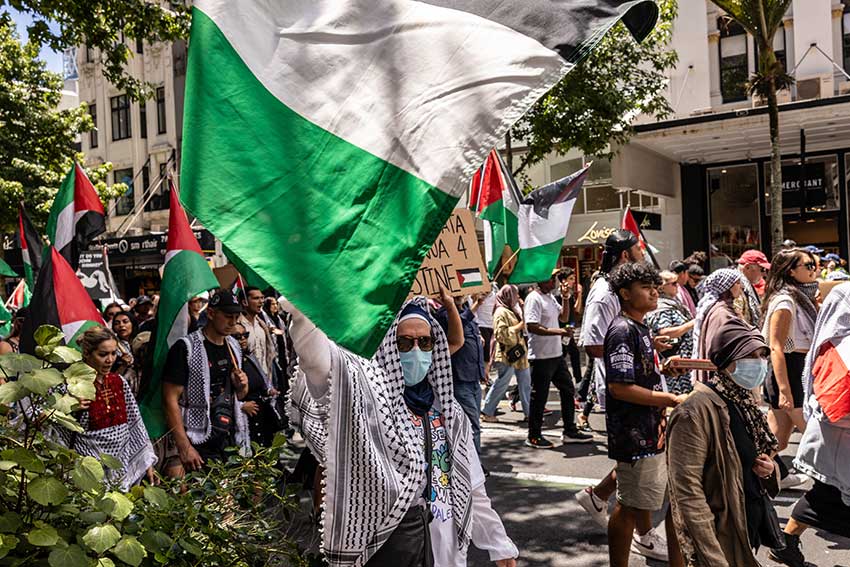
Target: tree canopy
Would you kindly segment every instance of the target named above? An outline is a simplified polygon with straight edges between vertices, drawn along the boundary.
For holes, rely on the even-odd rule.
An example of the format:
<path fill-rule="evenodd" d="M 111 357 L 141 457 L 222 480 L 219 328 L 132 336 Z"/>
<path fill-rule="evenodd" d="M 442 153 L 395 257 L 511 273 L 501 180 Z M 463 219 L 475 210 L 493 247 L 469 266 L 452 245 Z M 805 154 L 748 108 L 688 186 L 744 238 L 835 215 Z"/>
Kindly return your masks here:
<path fill-rule="evenodd" d="M 528 146 L 528 151 L 524 154 L 517 171 L 540 161 L 551 152 L 564 154 L 575 147 L 587 155 L 612 156 L 611 149 L 625 144 L 634 132 L 632 121 L 638 113 L 660 118 L 668 117 L 672 110 L 666 98 L 667 72 L 677 64 L 677 54 L 668 48 L 677 11 L 677 0 L 659 0 L 660 15 L 656 27 L 642 43 L 635 42 L 623 24 L 617 24 L 602 40 L 595 50 L 534 106 L 513 128 L 512 137 Z"/>

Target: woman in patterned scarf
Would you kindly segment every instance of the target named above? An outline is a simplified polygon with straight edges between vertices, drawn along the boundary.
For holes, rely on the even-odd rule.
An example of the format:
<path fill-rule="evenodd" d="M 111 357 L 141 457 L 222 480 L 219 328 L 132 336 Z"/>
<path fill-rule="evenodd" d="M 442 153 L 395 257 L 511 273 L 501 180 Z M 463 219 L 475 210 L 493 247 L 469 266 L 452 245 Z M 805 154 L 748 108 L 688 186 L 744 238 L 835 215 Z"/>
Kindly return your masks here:
<path fill-rule="evenodd" d="M 752 392 L 764 379 L 767 373 L 767 346 L 758 331 L 738 317 L 728 317 L 713 334 L 706 353 L 718 370 L 709 373 L 705 382 L 695 384 L 693 393 L 673 411 L 667 427 L 669 484 L 673 519 L 686 563 L 693 566 L 733 565 L 737 567 L 755 567 L 759 565 L 753 551 L 762 545 L 774 547 L 781 538 L 769 500 L 762 495 L 769 486 L 772 493 L 778 492 L 778 482 L 772 458 L 779 446 Z"/>
<path fill-rule="evenodd" d="M 765 384 L 767 396 L 771 407 L 768 417 L 771 428 L 779 440 L 780 452 L 786 448 L 795 426 L 801 433 L 807 428 L 803 410 L 804 399 L 803 374 L 806 355 L 811 348 L 818 308 L 817 297 L 818 289 L 816 261 L 812 254 L 802 249 L 781 250 L 773 259 L 767 280 L 763 302 L 764 319 L 762 333 L 771 348 L 772 373 Z M 784 480 L 783 486 L 787 488 L 799 483 L 800 479 L 793 475 L 790 480 Z"/>
<path fill-rule="evenodd" d="M 704 293 L 698 304 L 693 334 L 694 358 L 707 359 L 710 345 L 715 332 L 721 327 L 722 321 L 731 317 L 740 318 L 740 313 L 734 308 L 735 300 L 743 296 L 743 275 L 736 269 L 721 269 L 713 272 L 702 282 Z M 697 370 L 693 372 L 694 381 L 703 381 L 708 378 L 706 372 Z"/>
<path fill-rule="evenodd" d="M 498 567 L 515 567 L 518 552 L 486 495 L 483 472 L 474 447 L 469 420 L 453 396 L 449 342 L 441 327 L 431 316 L 423 297 L 406 302 L 372 359 L 365 359 L 336 346 L 296 308 L 281 298 L 281 308 L 292 315 L 291 334 L 299 365 L 290 395 L 290 419 L 299 429 L 323 469 L 322 549 L 329 565 L 360 567 L 464 567 L 469 543 L 486 550 Z M 460 316 L 446 292 L 440 300 L 449 310 L 449 335 L 463 337 Z"/>
<path fill-rule="evenodd" d="M 81 348 L 84 362 L 97 372 L 94 383 L 96 392 L 94 400 L 80 400 L 80 409 L 76 417 L 84 432 L 77 433 L 61 428 L 56 431 L 65 445 L 81 455 L 99 458 L 103 454 L 110 455 L 122 463 L 123 467 L 119 470 L 108 469 L 106 479 L 111 484 L 126 490 L 146 476 L 149 481 L 154 482 L 153 467 L 156 457 L 129 384 L 118 374 L 111 371 L 117 356 L 117 341 L 113 332 L 97 325 L 87 330 L 77 341 Z"/>

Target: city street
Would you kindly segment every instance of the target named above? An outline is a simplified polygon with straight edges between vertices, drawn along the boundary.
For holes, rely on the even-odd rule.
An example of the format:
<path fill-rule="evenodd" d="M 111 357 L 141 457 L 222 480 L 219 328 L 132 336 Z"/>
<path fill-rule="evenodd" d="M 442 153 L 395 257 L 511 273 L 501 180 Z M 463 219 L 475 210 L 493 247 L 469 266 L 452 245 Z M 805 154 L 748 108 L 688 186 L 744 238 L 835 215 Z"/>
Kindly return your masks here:
<path fill-rule="evenodd" d="M 594 524 L 574 499 L 575 492 L 605 476 L 613 464 L 607 457 L 607 444 L 604 432 L 604 414 L 598 413 L 591 415 L 591 424 L 595 431 L 593 444 L 558 446 L 552 450 L 535 450 L 524 446 L 525 423 L 519 423 L 522 413 L 511 412 L 506 400 L 500 406 L 500 423 L 482 423 L 482 463 L 489 469 L 488 492 L 508 531 L 521 551 L 518 565 L 540 567 L 600 567 L 608 565 L 607 538 L 603 530 Z M 850 567 L 850 540 L 809 530 L 802 538 L 804 552 L 809 562 L 818 567 Z M 549 408 L 555 412 L 547 418 L 548 429 L 543 432 L 553 443 L 560 444 L 559 404 L 556 390 L 550 393 Z M 801 491 L 789 490 L 781 493 L 776 502 L 780 520 L 784 523 Z M 470 553 L 469 566 L 480 567 L 490 564 L 485 553 L 473 549 Z M 657 566 L 666 564 L 632 555 L 631 566 Z M 797 449 L 796 434 L 791 445 L 783 454 L 788 464 Z M 765 567 L 777 565 L 767 558 L 767 551 L 763 548 L 757 556 Z"/>

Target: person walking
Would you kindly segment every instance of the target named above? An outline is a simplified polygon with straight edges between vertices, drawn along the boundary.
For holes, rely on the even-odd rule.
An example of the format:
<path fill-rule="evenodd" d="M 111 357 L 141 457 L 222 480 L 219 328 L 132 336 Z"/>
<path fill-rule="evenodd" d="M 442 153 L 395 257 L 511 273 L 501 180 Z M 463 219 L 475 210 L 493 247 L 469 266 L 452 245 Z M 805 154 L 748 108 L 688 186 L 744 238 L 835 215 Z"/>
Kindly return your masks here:
<path fill-rule="evenodd" d="M 555 287 L 555 271 L 548 281 L 538 282 L 537 288 L 530 293 L 525 301 L 524 310 L 525 325 L 530 335 L 528 343 L 528 356 L 531 367 L 531 388 L 528 434 L 525 444 L 530 447 L 538 449 L 548 449 L 554 447 L 553 443 L 542 436 L 544 413 L 548 399 L 550 384 L 554 384 L 559 391 L 563 428 L 562 443 L 589 443 L 593 437 L 579 431 L 575 423 L 575 407 L 574 402 L 575 386 L 564 359 L 561 338 L 573 331 L 561 327 L 559 323 L 568 321 L 569 313 L 569 305 L 566 292 L 562 296 L 562 301 L 560 305 L 551 294 Z"/>
<path fill-rule="evenodd" d="M 769 495 L 778 493 L 779 486 L 773 460 L 778 444 L 752 391 L 762 383 L 767 373 L 768 348 L 759 332 L 738 317 L 722 311 L 722 317 L 716 318 L 717 330 L 708 346 L 707 355 L 718 370 L 709 373 L 706 381 L 696 383 L 692 394 L 673 410 L 667 427 L 669 486 L 673 520 L 686 564 L 695 566 L 716 567 L 759 567 L 755 552 L 760 546 L 779 547 L 783 541 Z"/>
<path fill-rule="evenodd" d="M 496 411 L 498 404 L 504 397 L 512 376 L 516 376 L 519 394 L 526 421 L 528 418 L 530 405 L 531 377 L 527 341 L 525 335 L 525 325 L 522 315 L 517 286 L 505 285 L 498 291 L 493 317 L 495 349 L 493 360 L 498 375 L 486 394 L 481 420 L 487 422 L 498 422 Z"/>
<path fill-rule="evenodd" d="M 664 335 L 677 342 L 671 348 L 663 353 L 662 358 L 667 359 L 674 356 L 682 358 L 691 358 L 693 350 L 693 329 L 695 322 L 691 316 L 689 310 L 680 302 L 678 292 L 678 277 L 674 272 L 664 271 L 659 274 L 663 284 L 659 287 L 658 307 L 646 316 L 646 323 L 655 335 Z M 692 390 L 692 384 L 689 376 L 670 373 L 665 375 L 668 390 L 676 394 L 686 394 Z"/>
<path fill-rule="evenodd" d="M 667 470 L 664 452 L 665 408 L 677 406 L 686 397 L 661 391 L 661 377 L 656 368 L 652 337 L 649 328 L 643 323 L 645 315 L 657 307 L 659 276 L 654 269 L 642 263 L 628 263 L 618 267 L 611 273 L 609 282 L 621 305 L 621 313 L 611 323 L 604 342 L 604 356 L 606 387 L 606 425 L 608 436 L 608 457 L 616 462 L 617 503 L 608 523 L 609 558 L 611 567 L 628 567 L 630 551 L 636 545 L 646 545 L 654 551 L 655 543 L 646 544 L 644 539 L 635 540 L 637 519 L 642 516 L 645 523 L 651 521 L 651 513 L 663 508 L 667 486 Z M 666 526 L 667 534 L 667 562 L 673 567 L 684 566 L 668 509 Z"/>
<path fill-rule="evenodd" d="M 714 335 L 720 327 L 716 322 L 731 317 L 741 318 L 741 313 L 735 309 L 735 300 L 743 296 L 743 275 L 736 269 L 723 268 L 715 271 L 706 278 L 703 285 L 704 293 L 698 304 L 693 333 L 694 357 L 700 359 L 707 359 L 710 345 Z M 692 375 L 695 381 L 704 381 L 709 374 L 704 371 L 693 371 Z"/>
<path fill-rule="evenodd" d="M 243 309 L 238 320 L 249 333 L 249 345 L 265 376 L 272 376 L 276 355 L 276 345 L 268 326 L 266 325 L 263 314 L 263 307 L 265 298 L 261 290 L 256 287 L 248 286 L 239 291 L 237 296 Z"/>

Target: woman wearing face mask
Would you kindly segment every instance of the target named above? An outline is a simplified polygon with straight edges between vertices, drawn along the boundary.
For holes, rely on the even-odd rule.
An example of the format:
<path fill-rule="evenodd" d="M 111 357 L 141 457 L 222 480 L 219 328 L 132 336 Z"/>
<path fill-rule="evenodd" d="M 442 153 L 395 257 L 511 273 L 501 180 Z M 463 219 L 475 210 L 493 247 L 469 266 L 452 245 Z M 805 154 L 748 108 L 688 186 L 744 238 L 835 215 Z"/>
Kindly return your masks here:
<path fill-rule="evenodd" d="M 301 430 L 309 447 L 324 469 L 323 548 L 330 566 L 358 564 L 370 567 L 464 567 L 469 543 L 486 550 L 499 567 L 515 567 L 518 553 L 491 505 L 484 486 L 484 475 L 473 444 L 470 422 L 453 398 L 449 343 L 440 325 L 430 316 L 425 300 L 417 297 L 404 305 L 372 359 L 363 359 L 335 345 L 296 308 L 281 298 L 281 308 L 292 315 L 291 333 L 299 367 L 292 384 L 290 418 Z M 442 298 L 448 310 L 449 334 L 463 338 L 460 318 L 450 298 Z"/>
<path fill-rule="evenodd" d="M 673 411 L 667 426 L 669 485 L 673 519 L 687 565 L 710 567 L 758 567 L 753 550 L 761 546 L 781 546 L 782 539 L 767 492 L 778 493 L 778 482 L 772 458 L 777 448 L 777 442 L 751 391 L 764 381 L 767 371 L 767 346 L 759 332 L 740 319 L 733 316 L 714 332 L 706 353 L 718 370 L 710 372 L 704 382 L 695 384 L 693 393 Z"/>
<path fill-rule="evenodd" d="M 771 349 L 772 376 L 767 379 L 766 390 L 771 407 L 768 418 L 772 430 L 778 438 L 780 451 L 784 450 L 795 427 L 801 432 L 805 431 L 806 423 L 803 413 L 804 394 L 802 376 L 806 355 L 811 347 L 818 306 L 816 296 L 818 289 L 815 258 L 807 251 L 800 249 L 781 250 L 772 260 L 762 305 L 765 313 L 763 333 Z"/>
<path fill-rule="evenodd" d="M 709 358 L 709 347 L 712 343 L 715 333 L 720 329 L 731 319 L 741 319 L 741 313 L 735 309 L 735 300 L 742 297 L 744 292 L 741 272 L 735 269 L 720 269 L 709 275 L 703 282 L 704 293 L 698 304 L 693 331 L 693 340 L 694 358 L 705 359 Z M 696 370 L 692 374 L 696 381 L 705 381 L 708 376 L 708 372 Z"/>

